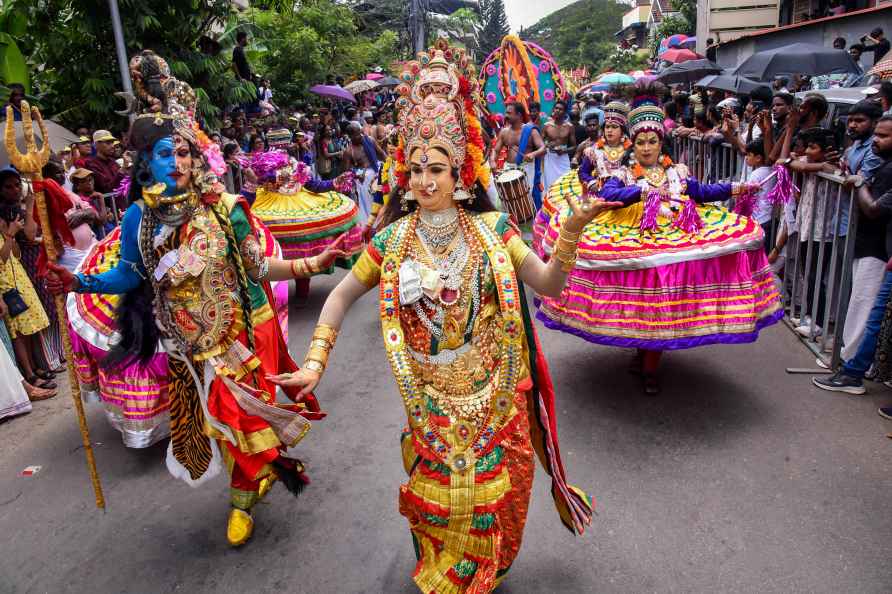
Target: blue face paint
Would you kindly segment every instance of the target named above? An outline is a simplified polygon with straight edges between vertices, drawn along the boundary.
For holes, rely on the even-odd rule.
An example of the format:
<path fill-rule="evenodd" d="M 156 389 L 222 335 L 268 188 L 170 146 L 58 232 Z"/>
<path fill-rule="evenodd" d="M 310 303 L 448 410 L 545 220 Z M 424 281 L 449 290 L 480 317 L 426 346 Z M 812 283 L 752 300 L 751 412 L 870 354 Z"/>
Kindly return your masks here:
<path fill-rule="evenodd" d="M 173 137 L 168 136 L 161 139 L 156 142 L 152 149 L 149 168 L 154 178 L 155 183 L 161 183 L 165 184 L 164 195 L 173 195 L 177 193 L 176 179 L 170 175 L 176 173 L 177 169 L 176 164 L 175 147 Z"/>

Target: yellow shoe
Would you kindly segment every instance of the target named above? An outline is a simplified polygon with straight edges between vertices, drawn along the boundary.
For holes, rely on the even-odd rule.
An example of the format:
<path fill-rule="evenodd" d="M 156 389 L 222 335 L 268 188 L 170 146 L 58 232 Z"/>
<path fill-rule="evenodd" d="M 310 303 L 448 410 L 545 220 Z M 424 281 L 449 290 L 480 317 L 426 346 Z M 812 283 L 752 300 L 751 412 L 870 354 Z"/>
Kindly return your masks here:
<path fill-rule="evenodd" d="M 271 489 L 274 483 L 277 479 L 276 475 L 271 473 L 270 475 L 260 480 L 258 490 L 258 501 L 262 499 Z"/>
<path fill-rule="evenodd" d="M 252 535 L 254 522 L 250 514 L 247 512 L 237 508 L 233 508 L 230 513 L 228 522 L 227 535 L 228 542 L 233 546 L 240 546 L 246 543 Z"/>

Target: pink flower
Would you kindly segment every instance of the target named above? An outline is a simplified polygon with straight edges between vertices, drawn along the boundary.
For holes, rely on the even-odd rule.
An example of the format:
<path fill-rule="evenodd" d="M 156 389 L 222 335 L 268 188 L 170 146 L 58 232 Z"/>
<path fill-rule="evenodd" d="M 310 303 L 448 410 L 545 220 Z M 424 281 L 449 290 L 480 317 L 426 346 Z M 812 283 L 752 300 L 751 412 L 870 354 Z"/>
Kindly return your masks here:
<path fill-rule="evenodd" d="M 496 103 L 497 99 L 497 95 L 493 92 L 489 92 L 488 94 L 487 92 L 486 99 L 487 103 L 492 104 Z"/>
<path fill-rule="evenodd" d="M 546 73 L 550 71 L 551 70 L 551 66 L 550 61 L 542 59 L 539 64 L 539 68 L 540 72 Z"/>
<path fill-rule="evenodd" d="M 550 101 L 554 99 L 555 95 L 554 96 L 554 91 L 551 89 L 547 89 L 543 91 L 543 99 L 546 101 Z"/>
<path fill-rule="evenodd" d="M 497 72 L 497 68 L 494 63 L 490 63 L 486 68 L 486 74 L 489 76 L 494 76 Z"/>

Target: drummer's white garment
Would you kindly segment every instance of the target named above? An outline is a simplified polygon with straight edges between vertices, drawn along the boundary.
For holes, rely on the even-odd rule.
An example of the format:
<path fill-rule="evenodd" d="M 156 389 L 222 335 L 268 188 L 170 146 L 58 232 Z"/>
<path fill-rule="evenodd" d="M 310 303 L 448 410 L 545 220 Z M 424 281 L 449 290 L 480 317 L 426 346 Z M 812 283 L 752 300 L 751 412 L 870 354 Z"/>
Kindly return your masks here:
<path fill-rule="evenodd" d="M 486 193 L 495 208 L 498 210 L 505 212 L 496 186 L 494 177 L 491 175 L 489 184 L 486 189 Z"/>
<path fill-rule="evenodd" d="M 558 154 L 548 150 L 543 160 L 543 193 L 547 193 L 553 183 L 571 170 L 569 154 Z"/>
<path fill-rule="evenodd" d="M 26 413 L 32 411 L 32 406 L 22 384 L 23 378 L 5 345 L 0 341 L 0 419 Z M 5 325 L 0 331 L 6 333 Z M 4 324 L 1 320 L 0 325 Z"/>
<path fill-rule="evenodd" d="M 364 173 L 364 177 L 362 181 L 357 179 L 356 184 L 357 202 L 363 221 L 369 220 L 373 198 L 371 187 L 377 175 L 376 171 L 371 168 L 367 168 Z"/>
<path fill-rule="evenodd" d="M 530 162 L 524 162 L 523 169 L 526 175 L 531 200 L 535 205 L 535 200 L 533 197 L 533 192 L 535 176 L 535 161 Z"/>

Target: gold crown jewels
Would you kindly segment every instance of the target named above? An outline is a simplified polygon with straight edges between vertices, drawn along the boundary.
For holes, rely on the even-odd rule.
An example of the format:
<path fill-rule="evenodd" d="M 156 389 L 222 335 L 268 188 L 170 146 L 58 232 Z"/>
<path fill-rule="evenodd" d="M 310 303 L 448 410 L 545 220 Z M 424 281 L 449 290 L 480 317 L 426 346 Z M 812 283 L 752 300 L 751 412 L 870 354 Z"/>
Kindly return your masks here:
<path fill-rule="evenodd" d="M 429 51 L 420 53 L 417 61 L 407 62 L 401 75 L 401 83 L 397 88 L 400 98 L 396 102 L 401 114 L 400 121 L 407 160 L 414 150 L 420 148 L 425 152 L 433 148 L 440 148 L 448 155 L 453 166 L 460 167 L 464 164 L 467 148 L 467 140 L 463 101 L 459 95 L 462 83 L 467 84 L 471 97 L 475 96 L 478 88 L 472 65 L 463 49 L 450 47 L 442 38 Z"/>

